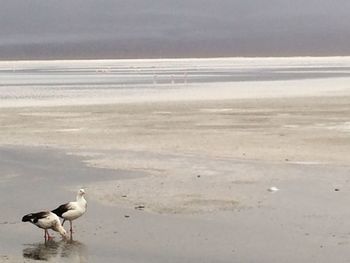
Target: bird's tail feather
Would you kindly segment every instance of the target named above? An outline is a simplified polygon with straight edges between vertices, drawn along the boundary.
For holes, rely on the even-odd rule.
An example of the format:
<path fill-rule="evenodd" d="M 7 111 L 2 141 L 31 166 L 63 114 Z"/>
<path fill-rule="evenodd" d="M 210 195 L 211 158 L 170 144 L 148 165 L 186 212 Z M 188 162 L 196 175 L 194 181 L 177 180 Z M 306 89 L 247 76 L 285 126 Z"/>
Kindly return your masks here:
<path fill-rule="evenodd" d="M 23 215 L 22 222 L 26 222 L 31 221 L 34 217 L 32 213 L 28 214 L 24 216 Z"/>

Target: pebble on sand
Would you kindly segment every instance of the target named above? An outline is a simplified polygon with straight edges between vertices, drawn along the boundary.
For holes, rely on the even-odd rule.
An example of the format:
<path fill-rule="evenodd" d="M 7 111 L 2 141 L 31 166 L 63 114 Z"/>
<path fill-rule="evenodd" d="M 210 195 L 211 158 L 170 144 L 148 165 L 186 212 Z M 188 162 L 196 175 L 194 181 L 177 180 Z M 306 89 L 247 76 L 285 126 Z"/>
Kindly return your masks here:
<path fill-rule="evenodd" d="M 273 186 L 267 189 L 269 192 L 276 192 L 280 190 L 281 189 L 276 188 L 278 187 Z"/>

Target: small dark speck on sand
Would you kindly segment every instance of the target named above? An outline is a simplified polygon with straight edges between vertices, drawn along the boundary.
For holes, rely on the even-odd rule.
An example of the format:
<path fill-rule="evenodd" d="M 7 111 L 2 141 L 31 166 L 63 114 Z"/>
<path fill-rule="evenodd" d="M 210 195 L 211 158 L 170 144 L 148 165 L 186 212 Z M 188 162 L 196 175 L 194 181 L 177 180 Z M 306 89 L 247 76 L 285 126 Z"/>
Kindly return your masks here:
<path fill-rule="evenodd" d="M 126 195 L 122 195 L 123 198 L 126 198 L 128 196 Z"/>
<path fill-rule="evenodd" d="M 200 178 L 202 176 L 198 175 L 197 174 L 197 178 Z"/>
<path fill-rule="evenodd" d="M 3 262 L 9 262 L 9 257 L 5 255 L 4 256 L 0 256 L 0 261 Z"/>
<path fill-rule="evenodd" d="M 146 207 L 143 205 L 139 205 L 134 208 L 138 210 L 142 210 Z"/>
<path fill-rule="evenodd" d="M 335 187 L 334 191 L 340 191 L 340 189 L 336 188 Z"/>
<path fill-rule="evenodd" d="M 131 216 L 127 215 L 124 215 L 125 218 L 129 218 Z"/>

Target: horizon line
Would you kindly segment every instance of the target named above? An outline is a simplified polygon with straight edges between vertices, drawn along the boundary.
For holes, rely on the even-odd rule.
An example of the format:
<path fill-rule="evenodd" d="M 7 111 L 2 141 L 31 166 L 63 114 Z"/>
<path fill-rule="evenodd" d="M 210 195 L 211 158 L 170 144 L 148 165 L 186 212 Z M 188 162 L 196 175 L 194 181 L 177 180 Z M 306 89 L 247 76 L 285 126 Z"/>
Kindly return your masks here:
<path fill-rule="evenodd" d="M 175 57 L 153 58 L 75 58 L 69 59 L 65 58 L 59 59 L 60 58 L 36 59 L 0 59 L 0 63 L 7 62 L 50 62 L 61 61 L 59 62 L 68 61 L 141 61 L 172 60 L 206 60 L 229 59 L 295 59 L 310 58 L 315 59 L 320 58 L 350 58 L 350 55 L 304 55 L 306 56 L 300 55 L 302 56 L 228 56 L 206 57 Z"/>

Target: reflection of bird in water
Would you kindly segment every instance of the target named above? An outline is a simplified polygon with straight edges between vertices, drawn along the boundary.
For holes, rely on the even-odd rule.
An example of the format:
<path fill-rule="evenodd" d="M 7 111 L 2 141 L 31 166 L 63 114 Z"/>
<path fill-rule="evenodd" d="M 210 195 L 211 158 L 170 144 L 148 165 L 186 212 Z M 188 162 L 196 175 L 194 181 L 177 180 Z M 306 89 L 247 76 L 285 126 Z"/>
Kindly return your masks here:
<path fill-rule="evenodd" d="M 23 258 L 25 259 L 42 260 L 54 262 L 61 262 L 63 258 L 65 262 L 71 262 L 75 263 L 76 262 L 83 263 L 88 262 L 87 257 L 87 251 L 86 246 L 82 243 L 76 241 L 68 242 L 61 241 L 57 242 L 52 240 L 46 243 L 40 243 L 27 245 L 27 247 L 23 249 Z"/>
<path fill-rule="evenodd" d="M 63 242 L 62 244 L 62 248 L 60 252 L 60 257 L 69 259 L 69 262 L 88 262 L 88 255 L 87 248 L 83 243 L 76 241 L 71 241 L 69 242 Z"/>
<path fill-rule="evenodd" d="M 67 238 L 67 234 L 64 228 L 63 228 L 57 215 L 51 212 L 47 211 L 42 211 L 44 212 L 32 213 L 28 214 L 24 216 L 23 215 L 22 222 L 29 222 L 35 225 L 40 228 L 44 229 L 44 235 L 45 241 L 49 240 L 52 238 L 49 234 L 48 229 L 51 229 L 55 231 L 60 233 L 63 238 Z"/>
<path fill-rule="evenodd" d="M 27 247 L 23 249 L 23 257 L 26 258 L 37 260 L 43 260 L 47 261 L 51 258 L 56 256 L 58 252 L 59 244 L 61 243 L 51 240 L 48 242 L 35 244 L 31 244 L 30 247 Z"/>
<path fill-rule="evenodd" d="M 60 217 L 64 219 L 62 223 L 62 226 L 67 219 L 70 222 L 70 226 L 71 240 L 73 231 L 72 226 L 72 221 L 80 217 L 86 212 L 87 204 L 87 203 L 84 197 L 85 192 L 84 189 L 80 189 L 77 194 L 75 202 L 71 202 L 61 205 L 57 208 L 51 211 Z"/>

